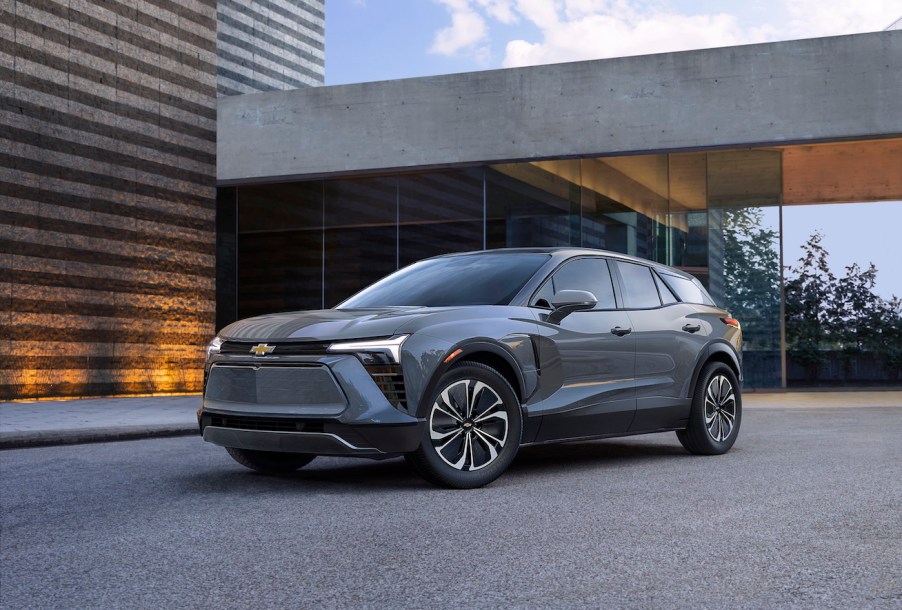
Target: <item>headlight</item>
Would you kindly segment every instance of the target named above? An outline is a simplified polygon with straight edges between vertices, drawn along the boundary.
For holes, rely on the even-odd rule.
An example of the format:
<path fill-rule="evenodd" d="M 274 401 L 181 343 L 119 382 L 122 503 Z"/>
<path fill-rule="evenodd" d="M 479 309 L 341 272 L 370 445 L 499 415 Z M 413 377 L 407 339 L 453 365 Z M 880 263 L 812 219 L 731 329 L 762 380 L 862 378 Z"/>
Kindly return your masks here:
<path fill-rule="evenodd" d="M 353 353 L 358 355 L 365 364 L 400 364 L 400 348 L 409 335 L 400 335 L 387 339 L 380 339 L 334 343 L 328 347 L 328 352 Z"/>
<path fill-rule="evenodd" d="M 208 360 L 214 355 L 218 354 L 220 350 L 223 340 L 217 335 L 214 339 L 209 342 L 205 349 L 206 359 Z"/>

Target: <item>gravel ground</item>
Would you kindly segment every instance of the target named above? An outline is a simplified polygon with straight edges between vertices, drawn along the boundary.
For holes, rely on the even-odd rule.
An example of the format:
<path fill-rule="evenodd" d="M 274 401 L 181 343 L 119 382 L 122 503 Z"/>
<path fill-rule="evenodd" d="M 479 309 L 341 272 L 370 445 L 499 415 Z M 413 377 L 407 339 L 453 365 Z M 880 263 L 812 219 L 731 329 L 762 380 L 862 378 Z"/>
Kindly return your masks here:
<path fill-rule="evenodd" d="M 358 608 L 515 607 L 872 608 L 902 608 L 902 408 L 879 407 L 846 409 L 746 409 L 740 439 L 729 455 L 697 458 L 684 453 L 672 433 L 524 449 L 509 472 L 488 488 L 470 491 L 439 490 L 424 484 L 398 458 L 381 462 L 321 457 L 296 475 L 277 479 L 245 471 L 218 448 L 191 437 L 0 451 L 0 607 L 5 608 L 253 607 Z"/>

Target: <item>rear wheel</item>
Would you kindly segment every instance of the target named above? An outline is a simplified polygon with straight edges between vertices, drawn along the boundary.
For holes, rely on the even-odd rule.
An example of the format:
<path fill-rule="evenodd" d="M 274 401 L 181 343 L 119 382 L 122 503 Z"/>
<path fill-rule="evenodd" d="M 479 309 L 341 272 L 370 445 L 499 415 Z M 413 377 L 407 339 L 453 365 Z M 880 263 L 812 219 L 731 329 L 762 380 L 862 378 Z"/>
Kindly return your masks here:
<path fill-rule="evenodd" d="M 423 439 L 419 448 L 406 456 L 407 460 L 421 476 L 438 485 L 456 488 L 477 488 L 492 482 L 504 472 L 516 456 L 522 436 L 522 415 L 519 400 L 508 382 L 494 369 L 480 363 L 464 362 L 452 368 L 441 379 L 429 410 Z"/>
<path fill-rule="evenodd" d="M 726 453 L 732 446 L 737 438 L 741 421 L 741 395 L 738 382 L 731 368 L 721 362 L 711 362 L 704 367 L 697 382 L 694 394 L 687 428 L 677 432 L 677 437 L 686 450 L 694 454 L 713 455 Z"/>
<path fill-rule="evenodd" d="M 317 456 L 308 454 L 257 451 L 230 447 L 225 447 L 228 454 L 239 464 L 256 471 L 267 474 L 285 474 L 293 472 L 310 463 Z"/>

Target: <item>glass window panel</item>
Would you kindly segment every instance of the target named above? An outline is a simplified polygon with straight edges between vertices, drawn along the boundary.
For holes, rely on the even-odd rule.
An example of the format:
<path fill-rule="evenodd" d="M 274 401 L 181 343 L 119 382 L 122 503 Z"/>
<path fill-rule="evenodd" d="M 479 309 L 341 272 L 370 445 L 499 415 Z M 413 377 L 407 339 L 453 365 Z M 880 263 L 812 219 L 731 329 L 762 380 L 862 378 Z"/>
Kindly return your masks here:
<path fill-rule="evenodd" d="M 551 279 L 547 279 L 533 297 L 530 303 L 531 306 L 546 308 L 550 309 L 554 294 L 554 283 Z"/>
<path fill-rule="evenodd" d="M 486 242 L 488 248 L 527 246 L 578 246 L 580 242 L 580 208 L 579 161 L 553 161 L 548 162 L 506 164 L 490 166 L 486 171 Z"/>
<path fill-rule="evenodd" d="M 582 246 L 604 249 L 633 255 L 652 260 L 658 260 L 663 254 L 658 252 L 659 225 L 664 223 L 668 208 L 668 168 L 667 155 L 646 155 L 633 157 L 581 159 Z"/>
<path fill-rule="evenodd" d="M 743 331 L 744 373 L 748 387 L 776 387 L 781 385 L 782 374 L 780 324 L 780 269 L 779 207 L 758 208 L 752 207 L 711 211 L 712 235 L 717 235 L 719 239 L 712 238 L 709 290 L 716 301 L 741 322 Z"/>
<path fill-rule="evenodd" d="M 678 301 L 671 290 L 656 273 L 653 273 L 654 279 L 663 304 L 666 305 L 678 302 Z"/>
<path fill-rule="evenodd" d="M 567 263 L 556 272 L 552 278 L 554 285 L 554 294 L 563 290 L 582 290 L 591 292 L 596 298 L 598 303 L 594 309 L 614 309 L 616 305 L 612 281 L 607 261 L 601 258 L 582 258 Z"/>
<path fill-rule="evenodd" d="M 767 150 L 708 152 L 709 291 L 714 300 L 741 322 L 743 333 L 743 359 L 745 382 L 750 387 L 779 387 L 782 383 L 781 326 L 780 312 L 781 290 L 780 243 L 780 211 L 782 176 L 781 152 Z"/>
<path fill-rule="evenodd" d="M 713 300 L 705 292 L 704 288 L 698 280 L 692 280 L 682 277 L 669 274 L 664 275 L 666 284 L 677 294 L 682 302 L 695 304 L 714 305 Z"/>
<path fill-rule="evenodd" d="M 453 256 L 422 261 L 408 267 L 368 288 L 342 304 L 342 308 L 361 308 L 395 306 L 424 306 L 431 307 L 481 305 L 506 305 L 520 292 L 525 284 L 550 258 L 548 254 L 521 252 L 496 252 L 462 256 Z"/>
<path fill-rule="evenodd" d="M 647 266 L 620 261 L 616 261 L 623 282 L 624 298 L 624 307 L 628 309 L 637 309 L 659 307 L 661 303 L 651 270 Z"/>
<path fill-rule="evenodd" d="M 236 276 L 237 272 L 237 197 L 236 188 L 232 187 L 217 188 L 216 220 L 216 330 L 219 330 L 237 319 L 237 280 Z"/>
<path fill-rule="evenodd" d="M 781 202 L 782 188 L 782 159 L 780 151 L 762 150 L 748 150 L 744 151 L 730 151 L 707 153 L 707 180 L 708 208 L 755 207 L 777 205 Z"/>
<path fill-rule="evenodd" d="M 396 270 L 398 258 L 398 178 L 390 177 L 332 180 L 324 183 L 324 217 L 325 221 L 324 240 L 324 301 L 326 307 L 332 307 L 368 285 Z"/>
<path fill-rule="evenodd" d="M 321 180 L 286 184 L 238 187 L 238 242 L 237 246 L 238 274 L 237 316 L 242 318 L 271 312 L 305 309 L 319 309 L 322 305 L 322 206 L 323 186 Z"/>
<path fill-rule="evenodd" d="M 483 168 L 436 172 L 399 176 L 399 259 L 401 267 L 422 259 L 446 253 L 483 249 L 483 215 L 484 207 Z"/>

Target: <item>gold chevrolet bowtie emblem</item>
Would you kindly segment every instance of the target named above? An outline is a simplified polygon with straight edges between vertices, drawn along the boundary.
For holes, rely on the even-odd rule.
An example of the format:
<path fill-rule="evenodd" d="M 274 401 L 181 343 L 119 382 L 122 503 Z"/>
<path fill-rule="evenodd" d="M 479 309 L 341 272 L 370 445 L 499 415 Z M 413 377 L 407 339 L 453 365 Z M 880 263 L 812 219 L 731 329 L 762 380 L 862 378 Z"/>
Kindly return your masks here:
<path fill-rule="evenodd" d="M 270 346 L 267 344 L 257 344 L 250 349 L 250 353 L 254 354 L 256 356 L 264 356 L 271 353 L 275 350 L 275 346 Z"/>

